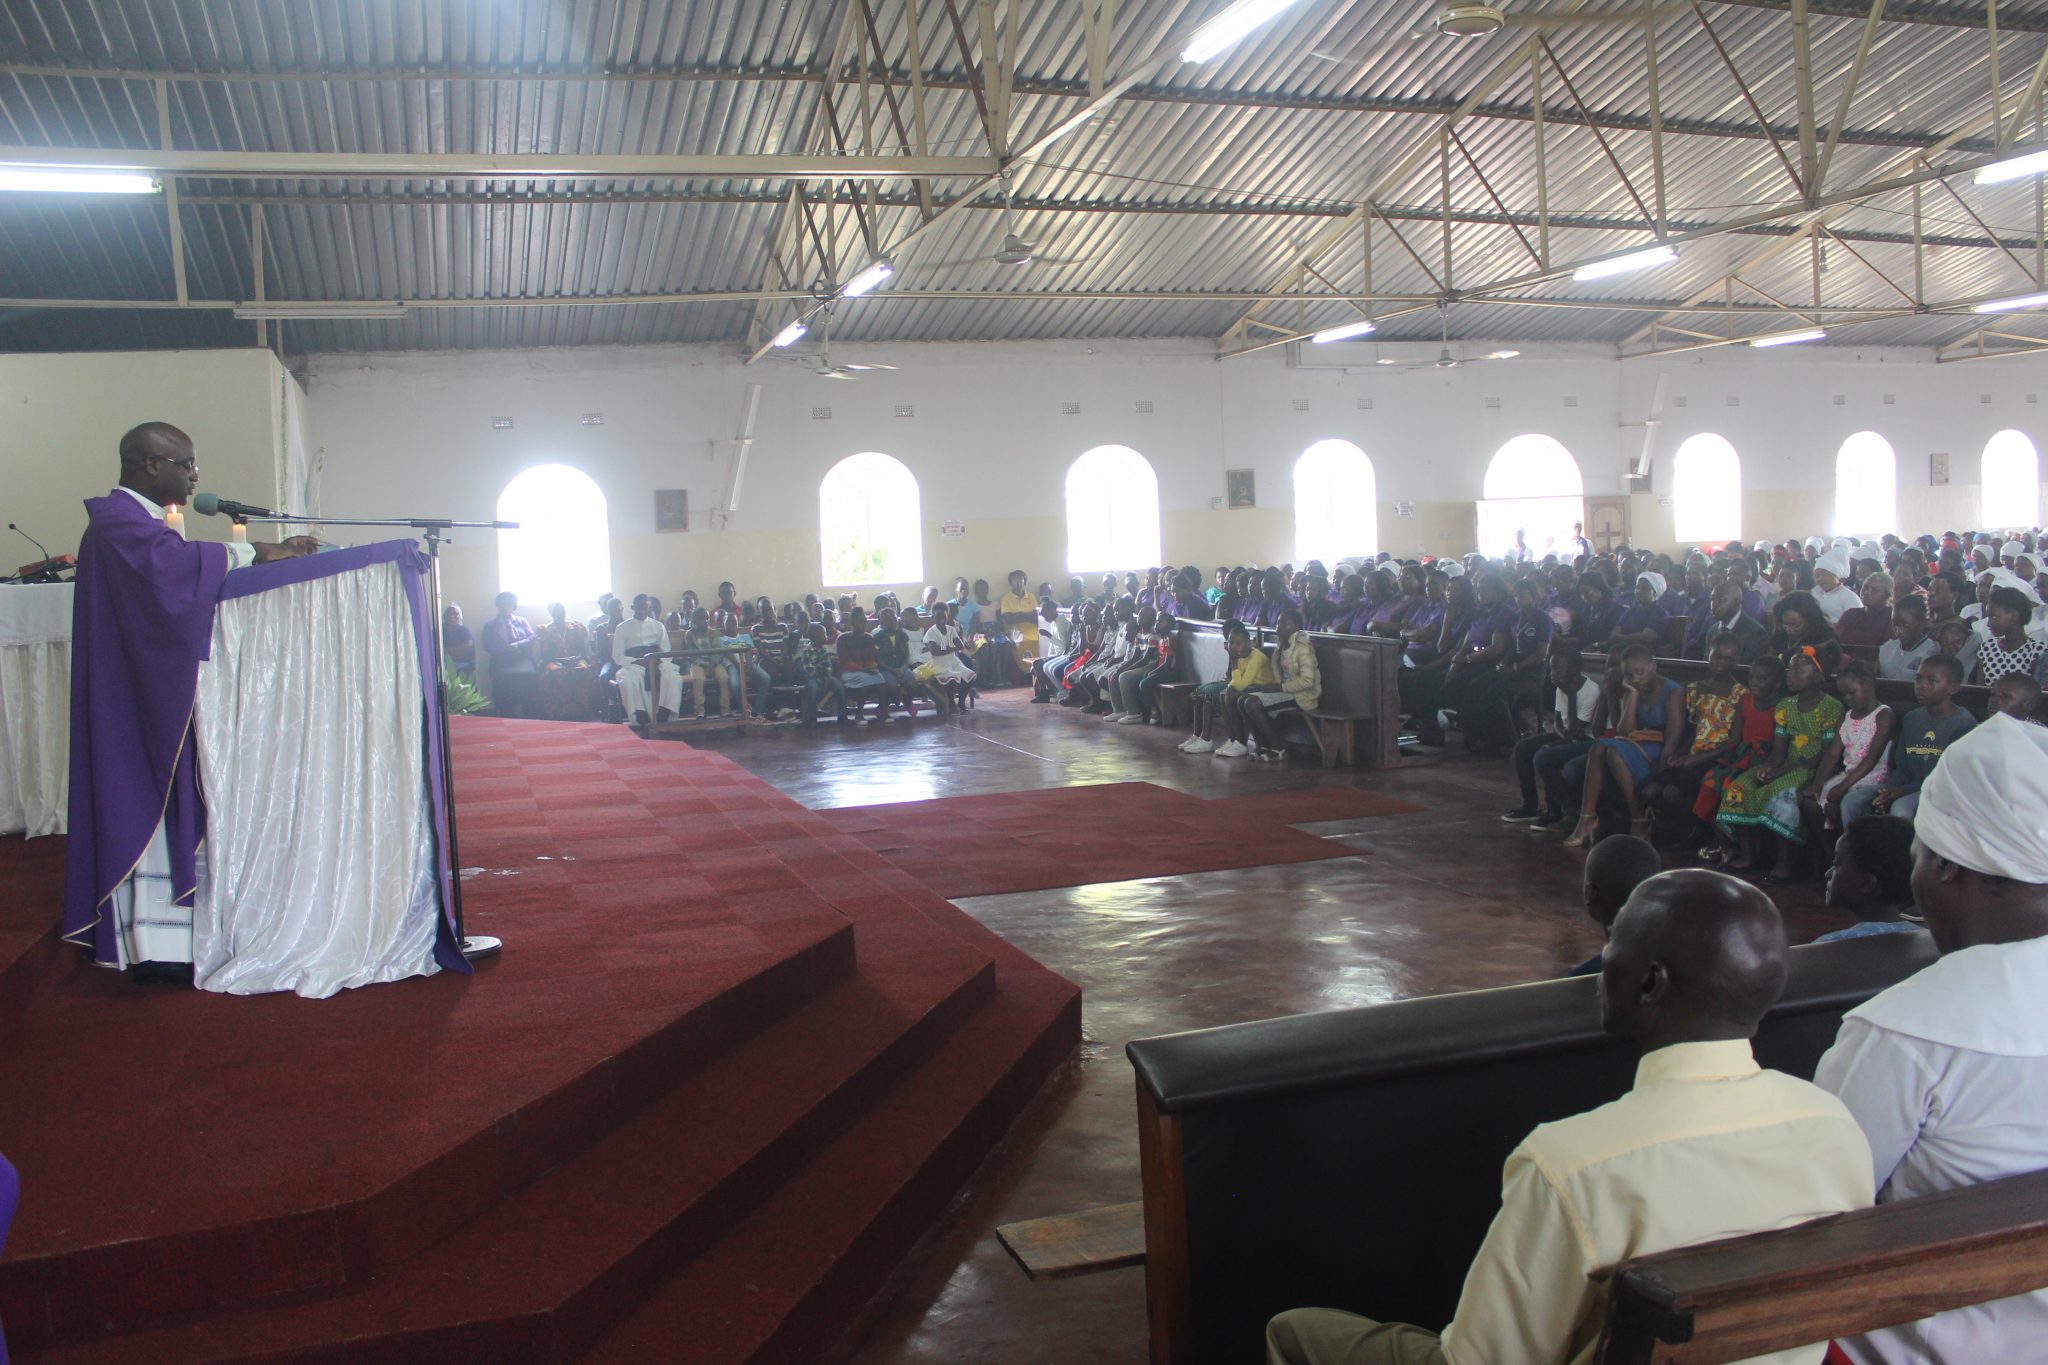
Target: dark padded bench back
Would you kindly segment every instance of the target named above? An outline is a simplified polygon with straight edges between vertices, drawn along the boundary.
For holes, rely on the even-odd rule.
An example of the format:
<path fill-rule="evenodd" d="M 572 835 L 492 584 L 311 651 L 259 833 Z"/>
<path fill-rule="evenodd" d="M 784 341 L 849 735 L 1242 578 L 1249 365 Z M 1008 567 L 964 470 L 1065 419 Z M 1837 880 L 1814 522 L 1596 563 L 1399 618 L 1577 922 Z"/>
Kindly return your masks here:
<path fill-rule="evenodd" d="M 1127 1052 L 1157 1107 L 1181 1123 L 1195 1359 L 1218 1362 L 1257 1359 L 1265 1320 L 1290 1306 L 1329 1306 L 1441 1329 L 1454 1309 L 1466 1269 L 1498 1207 L 1500 1171 L 1509 1152 L 1534 1126 L 1595 1107 L 1627 1091 L 1637 1056 L 1599 1031 L 1596 979 L 1578 978 L 1263 1021 L 1131 1043 Z M 1756 1039 L 1762 1064 L 1809 1078 L 1847 1010 L 1933 960 L 1925 935 L 1889 935 L 1793 949 L 1791 984 Z"/>

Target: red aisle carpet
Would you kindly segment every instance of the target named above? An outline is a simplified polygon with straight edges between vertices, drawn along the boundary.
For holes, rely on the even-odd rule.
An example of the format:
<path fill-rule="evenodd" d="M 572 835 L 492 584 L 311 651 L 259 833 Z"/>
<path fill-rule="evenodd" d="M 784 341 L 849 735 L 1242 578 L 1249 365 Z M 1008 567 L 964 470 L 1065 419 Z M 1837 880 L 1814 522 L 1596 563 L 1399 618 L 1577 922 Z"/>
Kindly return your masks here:
<path fill-rule="evenodd" d="M 1144 781 L 1077 786 L 825 810 L 819 814 L 943 896 L 955 898 L 1363 855 L 1360 850 L 1289 828 L 1299 824 L 1411 813 L 1420 807 L 1356 787 L 1331 785 L 1208 801 Z"/>
<path fill-rule="evenodd" d="M 22 1172 L 22 1205 L 0 1269 L 0 1321 L 23 1362 L 253 1359 L 551 1361 L 577 1358 L 751 1360 L 813 1353 L 834 1338 L 1079 1037 L 1078 993 L 836 827 L 716 754 L 642 740 L 619 727 L 470 720 L 456 725 L 456 767 L 471 929 L 505 937 L 507 952 L 469 978 L 441 975 L 310 1001 L 143 988 L 81 964 L 51 936 L 61 841 L 0 840 L 0 1147 Z"/>

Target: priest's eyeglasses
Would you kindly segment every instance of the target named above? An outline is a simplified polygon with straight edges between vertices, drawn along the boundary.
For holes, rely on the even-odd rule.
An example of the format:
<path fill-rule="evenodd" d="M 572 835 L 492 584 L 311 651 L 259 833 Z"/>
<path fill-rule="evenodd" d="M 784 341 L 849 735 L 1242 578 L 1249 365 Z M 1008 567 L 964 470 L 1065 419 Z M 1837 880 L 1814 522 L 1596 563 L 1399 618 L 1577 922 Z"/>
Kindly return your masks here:
<path fill-rule="evenodd" d="M 178 466 L 189 472 L 196 471 L 197 461 L 196 455 L 181 459 L 159 454 L 156 458 L 164 462 Z"/>

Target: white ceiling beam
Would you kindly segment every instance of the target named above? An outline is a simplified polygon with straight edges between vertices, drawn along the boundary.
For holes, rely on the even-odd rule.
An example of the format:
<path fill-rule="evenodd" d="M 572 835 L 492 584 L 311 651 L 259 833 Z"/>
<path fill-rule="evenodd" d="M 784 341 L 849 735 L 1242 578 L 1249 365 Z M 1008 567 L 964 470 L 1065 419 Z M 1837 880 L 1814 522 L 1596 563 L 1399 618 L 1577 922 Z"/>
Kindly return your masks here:
<path fill-rule="evenodd" d="M 33 147 L 0 145 L 0 164 L 36 168 L 132 169 L 190 178 L 261 179 L 365 179 L 498 180 L 610 178 L 714 178 L 784 180 L 968 178 L 993 176 L 1000 166 L 992 156 L 839 155 L 830 153 L 710 155 L 534 155 L 217 151 Z"/>

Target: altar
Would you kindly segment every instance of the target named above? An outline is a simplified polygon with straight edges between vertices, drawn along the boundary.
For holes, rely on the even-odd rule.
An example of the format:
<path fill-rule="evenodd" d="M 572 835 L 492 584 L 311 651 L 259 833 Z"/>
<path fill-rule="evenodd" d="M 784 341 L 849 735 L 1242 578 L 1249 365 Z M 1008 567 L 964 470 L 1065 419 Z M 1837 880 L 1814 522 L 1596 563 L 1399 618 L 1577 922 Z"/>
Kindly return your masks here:
<path fill-rule="evenodd" d="M 23 834 L 33 837 L 65 833 L 67 813 L 70 697 L 70 665 L 73 588 L 70 584 L 0 584 L 0 834 Z"/>

